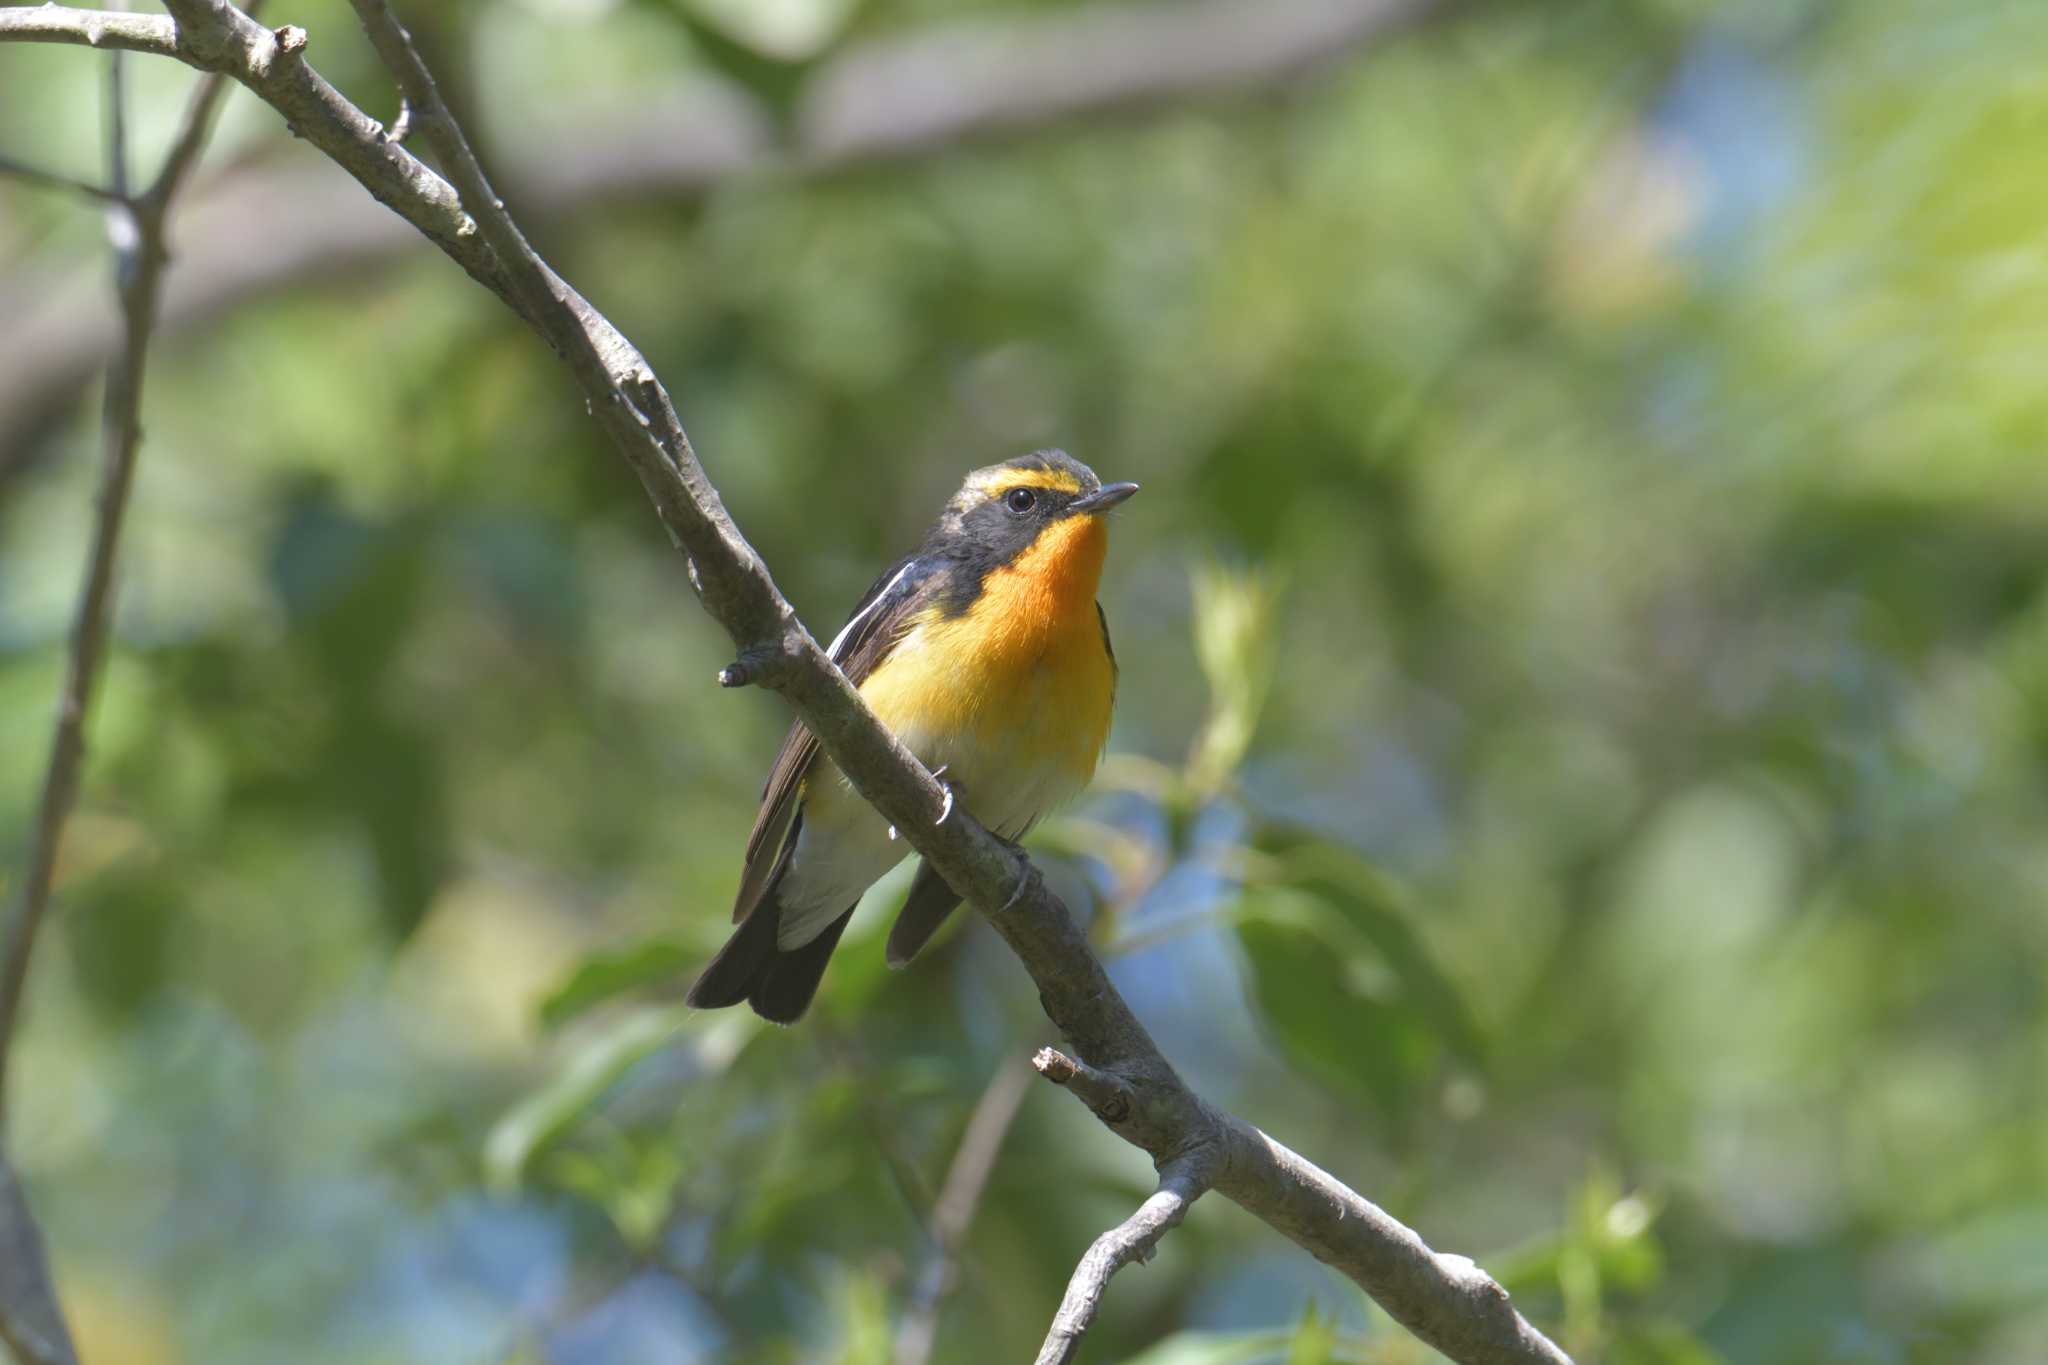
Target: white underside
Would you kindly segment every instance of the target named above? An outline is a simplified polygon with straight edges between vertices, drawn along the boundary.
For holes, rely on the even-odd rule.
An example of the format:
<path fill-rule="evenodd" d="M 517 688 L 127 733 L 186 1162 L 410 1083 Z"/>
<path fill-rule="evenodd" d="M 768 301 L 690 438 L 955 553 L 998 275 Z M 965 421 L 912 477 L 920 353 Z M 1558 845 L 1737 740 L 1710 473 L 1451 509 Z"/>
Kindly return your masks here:
<path fill-rule="evenodd" d="M 803 828 L 778 894 L 783 912 L 778 929 L 778 946 L 786 951 L 804 945 L 855 904 L 868 888 L 912 851 L 903 839 L 890 840 L 886 821 L 853 791 L 834 765 L 822 759 L 806 794 Z M 941 780 L 956 785 L 959 803 L 996 834 L 1019 839 L 1047 812 L 1077 794 L 1083 785 L 1057 763 L 1018 763 L 1011 754 L 986 752 L 980 745 L 950 737 L 942 740 L 913 732 L 900 736 L 928 768 L 945 768 Z"/>

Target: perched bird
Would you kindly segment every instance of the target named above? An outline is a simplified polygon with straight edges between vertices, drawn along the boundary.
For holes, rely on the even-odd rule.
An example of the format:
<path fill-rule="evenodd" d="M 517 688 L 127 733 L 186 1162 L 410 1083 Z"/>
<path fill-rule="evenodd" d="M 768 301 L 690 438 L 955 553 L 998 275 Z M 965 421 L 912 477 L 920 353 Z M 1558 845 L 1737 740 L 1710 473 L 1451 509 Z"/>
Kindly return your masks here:
<path fill-rule="evenodd" d="M 886 726 L 997 836 L 1019 840 L 1048 810 L 1079 792 L 1094 774 L 1110 727 L 1117 673 L 1105 616 L 1095 598 L 1107 544 L 1104 514 L 1138 490 L 1134 483 L 1103 484 L 1089 468 L 1059 450 L 1045 450 L 973 472 L 916 550 L 884 571 L 827 650 Z M 745 1002 L 766 1019 L 788 1023 L 803 1015 L 860 896 L 908 851 L 883 818 L 862 800 L 800 722 L 791 728 L 773 765 L 750 838 L 733 915 L 738 928 L 688 992 L 690 1005 L 714 1009 Z M 928 864 L 920 868 L 888 939 L 886 961 L 901 967 L 928 941 L 960 898 Z"/>

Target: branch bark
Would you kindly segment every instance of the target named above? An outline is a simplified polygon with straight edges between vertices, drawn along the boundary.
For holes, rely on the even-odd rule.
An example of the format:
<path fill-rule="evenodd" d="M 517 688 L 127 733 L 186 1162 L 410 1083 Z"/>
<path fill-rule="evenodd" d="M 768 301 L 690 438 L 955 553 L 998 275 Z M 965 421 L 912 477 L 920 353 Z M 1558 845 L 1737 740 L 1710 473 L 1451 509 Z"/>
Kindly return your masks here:
<path fill-rule="evenodd" d="M 1148 1261 L 1165 1233 L 1182 1221 L 1191 1203 L 1212 1186 L 1215 1152 L 1196 1149 L 1161 1167 L 1158 1189 L 1128 1219 L 1098 1237 L 1076 1268 L 1037 1359 L 1037 1365 L 1069 1365 L 1078 1354 L 1082 1339 L 1096 1316 L 1112 1275 L 1132 1261 Z"/>
<path fill-rule="evenodd" d="M 4 1151 L 0 1151 L 0 1346 L 21 1365 L 78 1365 L 77 1357 L 60 1310 L 48 1268 L 43 1240 L 16 1174 Z"/>
<path fill-rule="evenodd" d="M 0 175 L 42 188 L 60 190 L 99 202 L 118 204 L 125 202 L 125 195 L 108 188 L 80 179 L 45 170 L 0 154 Z"/>
<path fill-rule="evenodd" d="M 881 724 L 818 647 L 730 519 L 696 457 L 665 389 L 632 344 L 532 252 L 441 107 L 430 77 L 381 0 L 354 1 L 455 187 L 428 170 L 309 68 L 300 30 L 266 31 L 224 0 L 165 0 L 176 22 L 169 56 L 236 77 L 284 114 L 298 130 L 528 320 L 568 363 L 614 446 L 638 474 L 665 528 L 690 559 L 691 578 L 707 611 L 727 630 L 748 679 L 780 692 L 861 794 L 996 928 L 1037 984 L 1044 1009 L 1092 1076 L 1100 1075 L 1117 1102 L 1096 1109 L 1114 1131 L 1149 1154 L 1183 1206 L 1204 1181 L 1361 1284 L 1400 1322 L 1446 1355 L 1464 1362 L 1564 1362 L 1568 1358 L 1515 1312 L 1499 1285 L 1464 1258 L 1437 1255 L 1405 1227 L 1332 1177 L 1243 1121 L 1209 1105 L 1184 1084 L 1109 979 L 1068 910 L 1020 852 L 996 839 L 963 811 L 939 823 L 946 804 L 939 784 Z"/>

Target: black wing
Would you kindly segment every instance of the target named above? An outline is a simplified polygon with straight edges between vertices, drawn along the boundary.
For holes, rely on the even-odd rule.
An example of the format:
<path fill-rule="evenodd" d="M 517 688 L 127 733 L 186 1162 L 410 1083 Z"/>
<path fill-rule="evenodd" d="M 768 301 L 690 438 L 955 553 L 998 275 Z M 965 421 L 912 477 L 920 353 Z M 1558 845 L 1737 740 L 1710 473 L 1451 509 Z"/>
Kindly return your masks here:
<path fill-rule="evenodd" d="M 907 620 L 924 599 L 935 576 L 936 565 L 913 554 L 889 566 L 861 600 L 826 652 L 857 688 L 888 655 L 901 636 Z M 819 754 L 819 745 L 800 721 L 792 725 L 778 753 L 764 787 L 762 803 L 746 847 L 744 874 L 733 911 L 734 923 L 746 919 L 771 883 L 794 837 L 800 785 Z"/>

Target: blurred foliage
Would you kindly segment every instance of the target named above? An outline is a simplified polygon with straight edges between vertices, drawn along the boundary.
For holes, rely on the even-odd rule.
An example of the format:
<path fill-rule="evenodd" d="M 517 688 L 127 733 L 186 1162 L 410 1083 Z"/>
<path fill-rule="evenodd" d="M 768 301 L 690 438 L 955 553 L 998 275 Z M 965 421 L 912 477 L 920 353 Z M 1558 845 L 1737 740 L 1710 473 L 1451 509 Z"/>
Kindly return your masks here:
<path fill-rule="evenodd" d="M 1282 91 L 1063 129 L 815 179 L 740 177 L 700 197 L 615 204 L 545 229 L 546 249 L 662 368 L 725 499 L 815 629 L 828 630 L 970 467 L 1051 442 L 1146 490 L 1119 516 L 1103 595 L 1123 668 L 1118 730 L 1096 792 L 1035 839 L 1127 994 L 1192 1081 L 1503 1279 L 1582 1361 L 2005 1365 L 2048 1349 L 2048 391 L 2035 372 L 2048 326 L 2046 8 L 2002 1 L 1475 3 Z M 89 1362 L 880 1361 L 929 1252 L 925 1216 L 987 1077 L 1050 1038 L 1025 978 L 980 925 L 962 922 L 908 972 L 886 972 L 879 940 L 908 868 L 868 898 L 801 1028 L 682 1013 L 675 994 L 720 939 L 760 779 L 787 716 L 773 697 L 712 687 L 727 646 L 693 604 L 682 565 L 542 347 L 446 262 L 429 257 L 277 294 L 158 344 L 113 655 L 23 1042 L 12 1132 Z M 807 73 L 852 43 L 948 20 L 956 0 L 463 0 L 422 34 L 488 148 L 716 77 L 783 109 Z M 1087 1358 L 1164 1364 L 1430 1359 L 1342 1279 L 1211 1199 L 1112 1292 Z M 1149 1188 L 1144 1159 L 1054 1092 L 1027 1099 L 973 1226 L 935 1359 L 1021 1358 L 1035 1345 L 1080 1250 Z M 0 848 L 24 842 L 92 500 L 95 405 L 81 394 L 70 420 L 0 466 Z M 98 54 L 0 47 L 0 148 L 91 175 Z M 22 277 L 104 269 L 93 209 L 0 180 L 0 263 Z M 321 70 L 374 110 L 390 100 L 340 0 L 302 0 Z M 214 164 L 249 174 L 309 161 L 263 108 L 231 99 Z M 143 155 L 166 140 L 190 73 L 133 63 Z"/>

